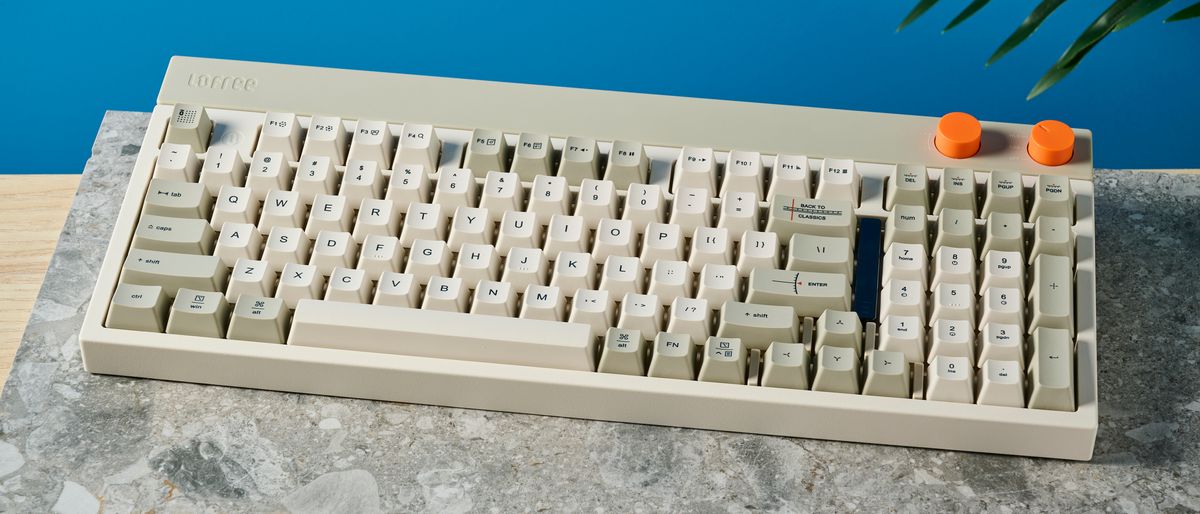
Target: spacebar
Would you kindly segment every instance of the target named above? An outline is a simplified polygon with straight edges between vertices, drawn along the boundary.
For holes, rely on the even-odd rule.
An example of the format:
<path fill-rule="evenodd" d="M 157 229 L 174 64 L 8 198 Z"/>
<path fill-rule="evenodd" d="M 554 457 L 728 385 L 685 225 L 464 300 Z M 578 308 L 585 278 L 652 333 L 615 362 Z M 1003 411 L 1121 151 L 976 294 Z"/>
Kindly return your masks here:
<path fill-rule="evenodd" d="M 384 306 L 304 299 L 299 301 L 293 317 L 287 344 L 294 345 L 358 351 L 590 371 L 595 370 L 593 344 L 590 327 L 582 324 Z"/>

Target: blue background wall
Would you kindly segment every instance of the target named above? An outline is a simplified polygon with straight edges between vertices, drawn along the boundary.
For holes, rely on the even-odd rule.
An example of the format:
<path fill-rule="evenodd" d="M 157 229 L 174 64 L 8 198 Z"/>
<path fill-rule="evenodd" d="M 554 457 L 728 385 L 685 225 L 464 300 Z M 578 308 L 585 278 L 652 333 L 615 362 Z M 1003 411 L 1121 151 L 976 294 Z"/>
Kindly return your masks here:
<path fill-rule="evenodd" d="M 1200 20 L 1163 25 L 1161 19 L 1191 2 L 1177 1 L 1133 27 L 1107 38 L 1067 80 L 1031 102 L 1024 99 L 1032 85 L 1108 2 L 1074 0 L 1061 7 L 1029 41 L 988 70 L 982 64 L 1037 2 L 994 1 L 968 22 L 943 36 L 939 31 L 968 1 L 947 0 L 899 35 L 893 30 L 917 0 L 893 2 L 844 1 L 680 3 L 612 2 L 491 2 L 443 7 L 444 2 L 293 2 L 276 6 L 257 2 L 145 3 L 69 5 L 19 0 L 6 3 L 0 21 L 0 95 L 5 128 L 0 137 L 0 172 L 79 172 L 86 160 L 99 122 L 105 109 L 150 110 L 169 56 L 180 54 L 826 107 L 930 115 L 963 109 L 983 119 L 1031 123 L 1050 117 L 1095 131 L 1097 166 L 1123 168 L 1200 168 L 1200 153 L 1194 151 L 1200 105 Z"/>

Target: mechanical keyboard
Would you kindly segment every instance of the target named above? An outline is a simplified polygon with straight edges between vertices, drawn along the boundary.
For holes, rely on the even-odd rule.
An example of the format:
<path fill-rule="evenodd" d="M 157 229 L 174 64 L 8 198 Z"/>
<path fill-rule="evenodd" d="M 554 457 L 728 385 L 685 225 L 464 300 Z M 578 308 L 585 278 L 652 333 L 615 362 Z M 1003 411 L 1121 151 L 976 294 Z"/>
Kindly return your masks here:
<path fill-rule="evenodd" d="M 85 368 L 92 373 L 580 418 L 848 441 L 1083 460 L 1090 459 L 1098 426 L 1092 134 L 1052 120 L 1030 125 L 979 121 L 964 112 L 933 118 L 232 61 L 178 57 L 171 59 L 79 337 Z"/>

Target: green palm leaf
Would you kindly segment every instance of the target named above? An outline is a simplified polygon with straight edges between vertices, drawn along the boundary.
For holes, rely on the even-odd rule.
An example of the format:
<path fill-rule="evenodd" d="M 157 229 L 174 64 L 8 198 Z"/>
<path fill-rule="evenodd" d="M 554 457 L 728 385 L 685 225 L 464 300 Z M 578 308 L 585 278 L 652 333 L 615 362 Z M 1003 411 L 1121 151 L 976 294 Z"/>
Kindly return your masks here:
<path fill-rule="evenodd" d="M 1025 40 L 1043 23 L 1045 19 L 1059 7 L 1066 0 L 1043 0 L 1022 22 L 1014 32 L 1002 43 L 985 64 L 985 66 L 990 66 Z"/>
<path fill-rule="evenodd" d="M 1164 22 L 1174 22 L 1193 18 L 1200 17 L 1200 2 L 1197 2 L 1169 16 Z"/>
<path fill-rule="evenodd" d="M 942 31 L 944 33 L 950 30 L 965 21 L 985 6 L 991 0 L 973 0 L 970 4 L 951 21 Z"/>
<path fill-rule="evenodd" d="M 1120 20 L 1114 28 L 1113 32 L 1122 30 L 1137 22 L 1147 15 L 1167 4 L 1171 0 L 1140 0 L 1124 12 L 1121 16 Z"/>
<path fill-rule="evenodd" d="M 897 28 L 896 31 L 898 32 L 905 28 L 908 25 L 915 21 L 936 4 L 938 0 L 921 0 L 909 13 Z"/>
<path fill-rule="evenodd" d="M 1069 74 L 1100 41 L 1116 30 L 1130 25 L 1164 4 L 1170 0 L 1115 0 L 1072 44 L 1068 49 L 1035 85 L 1026 98 L 1031 99 L 1039 95 Z"/>

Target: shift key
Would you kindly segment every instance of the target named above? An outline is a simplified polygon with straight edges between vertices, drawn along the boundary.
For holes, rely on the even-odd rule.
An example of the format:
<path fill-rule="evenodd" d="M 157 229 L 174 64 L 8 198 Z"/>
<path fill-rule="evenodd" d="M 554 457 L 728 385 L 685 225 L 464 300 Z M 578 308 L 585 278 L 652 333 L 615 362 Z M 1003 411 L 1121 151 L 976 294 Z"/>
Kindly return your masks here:
<path fill-rule="evenodd" d="M 120 282 L 139 285 L 161 286 L 167 295 L 174 297 L 180 288 L 194 289 L 205 291 L 225 291 L 228 272 L 218 257 L 214 256 L 174 253 L 140 249 L 131 249 L 123 266 Z"/>

